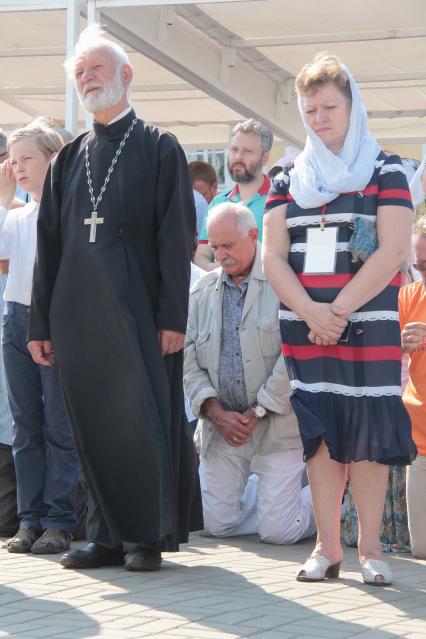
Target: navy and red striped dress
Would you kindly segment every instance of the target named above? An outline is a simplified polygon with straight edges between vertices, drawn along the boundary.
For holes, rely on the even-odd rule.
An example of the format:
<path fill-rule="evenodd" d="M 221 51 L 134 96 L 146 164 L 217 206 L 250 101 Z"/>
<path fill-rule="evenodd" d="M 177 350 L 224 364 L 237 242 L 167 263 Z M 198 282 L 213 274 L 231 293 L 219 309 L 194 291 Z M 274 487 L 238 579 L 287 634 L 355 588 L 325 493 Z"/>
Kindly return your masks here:
<path fill-rule="evenodd" d="M 416 454 L 416 448 L 411 437 L 411 423 L 401 398 L 401 347 L 398 311 L 398 293 L 402 278 L 398 273 L 381 293 L 350 316 L 351 328 L 347 342 L 340 342 L 336 345 L 320 346 L 311 344 L 307 337 L 310 328 L 287 306 L 281 303 L 280 320 L 282 347 L 293 392 L 291 402 L 298 419 L 306 460 L 314 455 L 322 440 L 326 442 L 332 459 L 344 463 L 367 460 L 396 465 L 410 464 Z M 344 286 L 362 266 L 362 261 L 354 262 L 348 248 L 355 218 L 359 216 L 375 221 L 378 206 L 394 205 L 412 208 L 410 193 L 400 158 L 382 151 L 377 158 L 373 175 L 364 192 L 341 194 L 326 206 L 326 224 L 338 227 L 336 273 L 331 275 L 305 275 L 303 269 L 306 247 L 306 231 L 308 227 L 318 227 L 322 216 L 321 209 L 301 209 L 289 194 L 289 169 L 274 180 L 266 204 L 266 211 L 283 204 L 287 204 L 286 221 L 291 241 L 289 263 L 312 299 L 319 302 L 332 302 Z"/>

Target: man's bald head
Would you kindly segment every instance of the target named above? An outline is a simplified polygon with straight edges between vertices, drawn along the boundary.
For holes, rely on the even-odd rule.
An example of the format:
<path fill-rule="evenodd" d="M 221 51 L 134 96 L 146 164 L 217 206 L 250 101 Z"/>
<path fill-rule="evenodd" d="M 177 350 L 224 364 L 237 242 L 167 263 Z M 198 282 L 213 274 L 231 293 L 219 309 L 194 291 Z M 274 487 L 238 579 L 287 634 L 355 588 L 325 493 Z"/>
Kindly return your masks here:
<path fill-rule="evenodd" d="M 251 210 L 247 207 L 240 203 L 226 202 L 225 203 L 215 206 L 209 213 L 206 224 L 208 233 L 212 225 L 223 224 L 224 220 L 231 222 L 236 226 L 241 235 L 247 235 L 250 229 L 257 229 L 257 225 L 255 217 Z"/>
<path fill-rule="evenodd" d="M 258 231 L 255 218 L 252 212 L 242 204 L 229 202 L 214 207 L 209 213 L 207 220 L 207 231 L 210 245 L 213 251 L 216 260 L 231 277 L 237 277 L 249 274 L 255 258 L 258 235 Z"/>

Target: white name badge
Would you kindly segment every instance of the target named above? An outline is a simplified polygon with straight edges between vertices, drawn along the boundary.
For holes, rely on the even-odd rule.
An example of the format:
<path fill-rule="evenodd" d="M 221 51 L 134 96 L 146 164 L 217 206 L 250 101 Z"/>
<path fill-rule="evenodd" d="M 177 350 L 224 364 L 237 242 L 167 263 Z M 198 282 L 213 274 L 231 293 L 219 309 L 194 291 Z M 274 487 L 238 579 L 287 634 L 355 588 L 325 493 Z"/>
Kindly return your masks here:
<path fill-rule="evenodd" d="M 307 228 L 307 234 L 306 249 L 304 267 L 304 274 L 335 274 L 337 241 L 338 233 L 338 227 L 325 227 L 324 230 L 317 228 Z"/>

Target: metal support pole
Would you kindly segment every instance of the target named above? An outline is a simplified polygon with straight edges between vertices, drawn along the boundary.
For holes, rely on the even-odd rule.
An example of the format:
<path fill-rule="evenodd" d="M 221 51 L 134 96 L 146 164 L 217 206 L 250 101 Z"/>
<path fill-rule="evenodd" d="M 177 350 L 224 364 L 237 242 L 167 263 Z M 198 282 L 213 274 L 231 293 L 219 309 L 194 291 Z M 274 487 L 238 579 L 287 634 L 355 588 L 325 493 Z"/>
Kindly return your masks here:
<path fill-rule="evenodd" d="M 67 57 L 72 55 L 79 34 L 80 6 L 80 2 L 75 0 L 68 0 L 67 11 L 66 41 L 67 45 Z M 73 80 L 67 76 L 66 81 L 66 98 L 65 121 L 65 128 L 70 131 L 75 136 L 78 131 L 78 98 L 74 86 Z"/>
<path fill-rule="evenodd" d="M 96 22 L 98 16 L 97 15 L 96 0 L 87 0 L 87 26 L 88 26 L 94 22 Z"/>
<path fill-rule="evenodd" d="M 88 26 L 96 22 L 99 18 L 99 12 L 96 7 L 96 0 L 87 0 L 87 26 Z M 93 116 L 90 112 L 86 112 L 86 119 L 85 117 L 86 125 L 86 129 L 89 130 L 93 128 Z"/>

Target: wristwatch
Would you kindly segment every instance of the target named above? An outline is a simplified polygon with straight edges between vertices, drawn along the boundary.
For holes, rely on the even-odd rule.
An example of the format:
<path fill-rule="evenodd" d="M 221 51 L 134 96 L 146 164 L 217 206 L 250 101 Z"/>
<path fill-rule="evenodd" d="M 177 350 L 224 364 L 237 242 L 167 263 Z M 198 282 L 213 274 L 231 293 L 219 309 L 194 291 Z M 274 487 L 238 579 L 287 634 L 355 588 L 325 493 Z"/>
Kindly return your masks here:
<path fill-rule="evenodd" d="M 266 408 L 259 403 L 257 403 L 252 407 L 255 415 L 258 419 L 262 419 L 268 416 L 268 412 Z"/>

